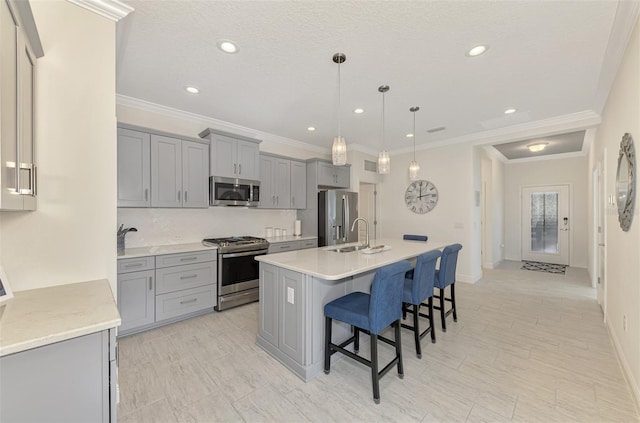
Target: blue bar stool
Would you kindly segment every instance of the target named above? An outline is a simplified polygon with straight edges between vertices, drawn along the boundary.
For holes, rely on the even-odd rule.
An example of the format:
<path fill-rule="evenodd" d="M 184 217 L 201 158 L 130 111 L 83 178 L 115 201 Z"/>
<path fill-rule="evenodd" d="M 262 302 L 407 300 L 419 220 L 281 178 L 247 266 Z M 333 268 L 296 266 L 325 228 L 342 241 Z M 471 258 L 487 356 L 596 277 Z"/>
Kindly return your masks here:
<path fill-rule="evenodd" d="M 325 322 L 325 359 L 324 370 L 325 374 L 330 374 L 331 355 L 338 351 L 347 356 L 371 368 L 374 403 L 380 404 L 379 381 L 393 366 L 397 364 L 398 376 L 403 379 L 403 368 L 401 347 L 400 320 L 402 316 L 402 302 L 404 279 L 405 273 L 412 268 L 409 261 L 402 261 L 381 268 L 376 271 L 371 289 L 371 294 L 360 292 L 353 292 L 330 302 L 324 306 Z M 390 362 L 379 372 L 378 367 L 377 341 L 379 332 L 391 325 L 395 328 L 395 341 L 380 339 L 395 347 L 395 358 Z M 332 318 L 350 324 L 354 331 L 354 335 L 339 345 L 333 344 L 331 340 Z M 359 331 L 370 334 L 371 361 L 357 355 L 359 348 Z M 354 354 L 344 348 L 354 342 Z"/>
<path fill-rule="evenodd" d="M 438 250 L 433 250 L 418 256 L 415 268 L 413 272 L 406 272 L 412 277 L 406 277 L 404 286 L 403 297 L 403 318 L 407 312 L 413 314 L 413 327 L 403 323 L 401 326 L 414 332 L 415 345 L 417 358 L 421 358 L 421 340 L 427 333 L 431 333 L 431 339 L 432 343 L 436 342 L 434 327 L 433 304 L 433 296 L 436 264 L 438 259 L 442 253 Z M 419 323 L 419 317 L 429 318 L 429 326 L 422 332 L 420 332 Z M 420 313 L 420 306 L 424 306 L 428 308 L 428 314 Z M 408 309 L 409 305 L 413 305 L 412 309 Z M 428 298 L 428 303 L 424 303 Z"/>
<path fill-rule="evenodd" d="M 407 240 L 420 241 L 426 242 L 428 240 L 428 236 L 426 235 L 420 235 L 407 234 L 403 235 L 403 240 Z"/>
<path fill-rule="evenodd" d="M 457 315 L 455 299 L 455 276 L 457 264 L 458 253 L 462 248 L 462 244 L 452 244 L 444 248 L 441 255 L 439 270 L 436 270 L 435 277 L 435 285 L 439 290 L 439 295 L 434 295 L 434 297 L 439 299 L 439 306 L 434 306 L 435 309 L 440 311 L 442 323 L 442 331 L 446 333 L 446 324 L 445 319 L 449 314 L 453 314 L 453 320 L 457 323 Z M 450 285 L 450 298 L 445 298 L 445 288 Z M 445 312 L 445 301 L 451 302 L 451 308 Z"/>

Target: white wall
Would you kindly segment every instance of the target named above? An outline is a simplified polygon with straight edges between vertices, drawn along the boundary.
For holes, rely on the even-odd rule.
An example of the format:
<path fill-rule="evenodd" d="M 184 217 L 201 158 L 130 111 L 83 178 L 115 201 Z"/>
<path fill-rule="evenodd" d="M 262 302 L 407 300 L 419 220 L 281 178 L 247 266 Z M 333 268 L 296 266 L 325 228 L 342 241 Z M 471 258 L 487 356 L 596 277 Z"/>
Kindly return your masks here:
<path fill-rule="evenodd" d="M 636 163 L 640 163 L 638 156 L 640 149 L 640 21 L 638 21 L 628 46 L 622 63 L 602 114 L 602 123 L 598 129 L 589 157 L 589 178 L 591 182 L 593 168 L 606 150 L 605 199 L 605 238 L 606 252 L 605 277 L 607 289 L 606 302 L 607 315 L 606 320 L 615 346 L 637 401 L 640 405 L 640 300 L 640 206 L 640 197 L 636 191 L 636 205 L 632 224 L 628 233 L 621 230 L 617 218 L 617 208 L 606 203 L 608 195 L 615 195 L 615 184 L 619 144 L 624 133 L 631 133 L 634 138 L 636 157 Z M 590 248 L 593 248 L 592 236 L 594 228 L 590 217 L 588 231 Z M 628 321 L 627 331 L 623 330 L 623 318 L 626 314 Z M 588 206 L 592 212 L 592 191 L 589 190 L 590 198 Z M 636 171 L 636 188 L 640 181 Z"/>
<path fill-rule="evenodd" d="M 506 163 L 505 171 L 505 258 L 509 260 L 521 260 L 521 188 L 527 186 L 569 184 L 572 188 L 573 208 L 570 212 L 572 220 L 570 231 L 570 254 L 569 261 L 571 267 L 587 267 L 587 238 L 588 177 L 587 162 L 587 157 L 574 157 L 576 158 L 554 159 L 516 163 Z"/>
<path fill-rule="evenodd" d="M 438 204 L 431 212 L 421 215 L 413 213 L 405 206 L 404 194 L 410 182 L 408 178 L 408 166 L 412 158 L 412 154 L 395 155 L 391 157 L 391 173 L 384 176 L 384 180 L 380 185 L 381 205 L 382 237 L 398 238 L 407 233 L 424 234 L 435 240 L 442 240 L 452 243 L 460 243 L 464 246 L 459 257 L 457 272 L 458 281 L 475 282 L 481 277 L 479 223 L 479 209 L 474 202 L 474 187 L 477 185 L 475 171 L 479 182 L 479 159 L 474 153 L 472 146 L 458 144 L 452 146 L 429 149 L 416 152 L 416 159 L 421 167 L 420 177 L 434 183 L 438 190 L 439 196 Z M 473 161 L 478 161 L 477 168 Z"/>
<path fill-rule="evenodd" d="M 264 228 L 268 226 L 286 229 L 289 235 L 293 234 L 296 210 L 270 210 L 227 207 L 212 207 L 205 209 L 118 208 L 118 225 L 123 224 L 127 227 L 136 227 L 139 232 L 126 234 L 126 248 L 145 246 L 199 242 L 206 237 L 220 237 L 238 235 L 265 236 Z M 255 135 L 250 129 L 229 128 L 222 123 L 206 117 L 190 114 L 164 107 L 141 103 L 141 107 L 118 104 L 117 109 L 118 122 L 150 128 L 178 135 L 196 138 L 201 131 L 209 127 L 229 131 L 251 137 L 270 136 L 266 134 Z M 266 139 L 260 145 L 261 152 L 267 152 L 300 159 L 315 157 L 327 157 L 326 153 L 321 155 L 312 150 L 305 150 L 302 146 L 288 145 Z"/>
<path fill-rule="evenodd" d="M 39 188 L 38 211 L 32 212 L 0 213 L 0 232 L 1 260 L 15 291 L 108 278 L 115 293 L 116 281 L 116 148 L 115 89 L 115 23 L 65 1 L 32 0 L 31 5 L 45 54 L 38 62 L 36 110 L 37 154 Z"/>

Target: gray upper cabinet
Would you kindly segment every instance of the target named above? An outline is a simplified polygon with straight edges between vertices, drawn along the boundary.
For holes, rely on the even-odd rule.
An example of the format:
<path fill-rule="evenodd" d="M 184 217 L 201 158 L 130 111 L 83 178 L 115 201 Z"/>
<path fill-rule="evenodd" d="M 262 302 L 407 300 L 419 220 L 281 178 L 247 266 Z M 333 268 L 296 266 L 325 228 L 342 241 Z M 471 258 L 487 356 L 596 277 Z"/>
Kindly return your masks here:
<path fill-rule="evenodd" d="M 323 186 L 339 188 L 349 188 L 350 184 L 350 168 L 347 166 L 335 166 L 331 163 L 318 161 L 317 176 L 317 181 L 319 186 Z"/>
<path fill-rule="evenodd" d="M 183 194 L 182 189 L 182 140 L 156 135 L 151 135 L 151 164 L 152 198 L 151 203 L 153 207 L 182 207 Z"/>
<path fill-rule="evenodd" d="M 35 119 L 36 99 L 36 59 L 44 56 L 29 3 L 25 1 L 16 1 L 0 0 L 0 177 L 0 210 L 36 210 L 37 181 Z"/>
<path fill-rule="evenodd" d="M 260 154 L 260 169 L 261 195 L 260 208 L 281 209 L 287 209 L 304 208 L 306 205 L 306 164 L 285 158 L 263 154 Z"/>
<path fill-rule="evenodd" d="M 204 141 L 198 140 L 190 141 L 159 132 L 121 123 L 118 129 L 118 207 L 166 207 L 177 208 L 181 207 L 200 208 L 208 208 L 209 200 L 208 182 L 209 178 L 209 145 Z"/>
<path fill-rule="evenodd" d="M 184 194 L 183 199 L 183 207 L 195 207 L 207 208 L 209 204 L 208 179 L 209 169 L 209 153 L 207 145 L 188 141 L 182 141 L 182 182 Z"/>
<path fill-rule="evenodd" d="M 151 159 L 150 150 L 150 134 L 121 128 L 118 128 L 117 152 L 118 156 L 117 162 L 118 176 L 118 207 L 149 207 L 151 204 L 151 178 L 150 163 Z"/>
<path fill-rule="evenodd" d="M 290 183 L 291 191 L 291 209 L 304 209 L 306 206 L 306 163 L 293 160 L 291 160 L 291 185 Z"/>
<path fill-rule="evenodd" d="M 207 129 L 199 134 L 199 136 L 210 140 L 210 176 L 234 178 L 249 180 L 260 180 L 260 167 L 259 144 L 262 141 L 211 129 Z"/>

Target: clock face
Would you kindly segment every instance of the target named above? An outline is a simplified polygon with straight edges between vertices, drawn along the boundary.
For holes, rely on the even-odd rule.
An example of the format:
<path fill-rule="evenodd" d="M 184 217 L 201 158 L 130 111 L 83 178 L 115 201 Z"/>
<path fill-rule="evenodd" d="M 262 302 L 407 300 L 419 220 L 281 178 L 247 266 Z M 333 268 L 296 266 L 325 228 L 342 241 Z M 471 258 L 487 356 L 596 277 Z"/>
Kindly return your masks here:
<path fill-rule="evenodd" d="M 424 180 L 419 180 L 411 183 L 408 187 L 405 193 L 405 202 L 408 209 L 415 213 L 422 214 L 429 212 L 435 207 L 438 201 L 438 192 L 435 186 L 432 182 Z"/>

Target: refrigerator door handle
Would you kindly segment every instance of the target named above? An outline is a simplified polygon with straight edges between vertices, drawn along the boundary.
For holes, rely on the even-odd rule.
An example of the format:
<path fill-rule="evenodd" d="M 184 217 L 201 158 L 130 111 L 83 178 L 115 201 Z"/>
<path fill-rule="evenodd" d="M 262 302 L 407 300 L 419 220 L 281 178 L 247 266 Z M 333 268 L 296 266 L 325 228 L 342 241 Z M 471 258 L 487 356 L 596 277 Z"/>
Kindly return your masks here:
<path fill-rule="evenodd" d="M 343 222 L 344 228 L 346 228 L 344 231 L 344 240 L 342 241 L 346 242 L 348 238 L 348 234 L 350 229 L 350 222 L 351 224 L 349 213 L 350 208 L 349 207 L 349 197 L 345 195 L 343 198 L 345 199 L 345 205 L 344 203 L 345 211 L 345 218 Z"/>

